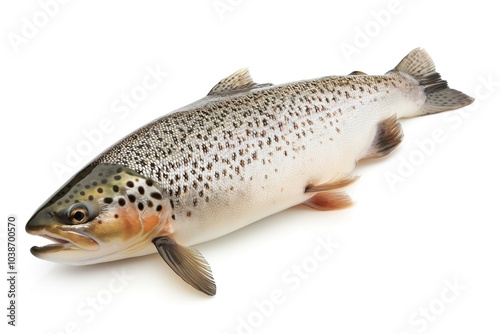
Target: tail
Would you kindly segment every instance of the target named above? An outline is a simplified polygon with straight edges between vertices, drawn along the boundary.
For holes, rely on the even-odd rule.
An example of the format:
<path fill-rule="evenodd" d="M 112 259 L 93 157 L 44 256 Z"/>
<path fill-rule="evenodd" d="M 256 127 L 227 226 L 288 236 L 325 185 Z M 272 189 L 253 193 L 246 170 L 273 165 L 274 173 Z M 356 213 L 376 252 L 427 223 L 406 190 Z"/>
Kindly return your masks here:
<path fill-rule="evenodd" d="M 447 81 L 443 80 L 438 72 L 436 72 L 434 63 L 428 54 L 424 49 L 418 48 L 410 52 L 395 68 L 395 70 L 407 73 L 417 80 L 424 89 L 426 96 L 426 101 L 420 110 L 413 114 L 402 116 L 405 117 L 411 117 L 437 113 L 445 111 L 457 109 L 471 104 L 475 99 L 461 92 L 448 87 Z"/>

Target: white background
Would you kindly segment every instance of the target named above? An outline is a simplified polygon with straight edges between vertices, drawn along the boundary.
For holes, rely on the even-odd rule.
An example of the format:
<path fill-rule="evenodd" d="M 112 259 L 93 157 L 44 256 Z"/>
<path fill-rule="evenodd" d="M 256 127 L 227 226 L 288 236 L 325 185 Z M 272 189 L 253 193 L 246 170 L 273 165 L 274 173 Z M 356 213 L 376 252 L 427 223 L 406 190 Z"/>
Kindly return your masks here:
<path fill-rule="evenodd" d="M 7 284 L 1 283 L 2 326 L 9 333 L 111 333 L 128 332 L 191 333 L 466 333 L 499 331 L 500 297 L 498 192 L 499 182 L 498 144 L 500 140 L 498 14 L 489 1 L 477 0 L 473 2 L 401 1 L 395 8 L 389 1 L 266 1 L 262 0 L 144 1 L 72 1 L 59 5 L 57 12 L 44 23 L 39 1 L 4 1 L 0 6 L 1 43 L 0 79 L 1 149 L 1 220 L 6 223 L 8 213 L 18 216 L 18 327 L 6 326 Z M 292 208 L 227 236 L 198 246 L 212 266 L 218 287 L 217 296 L 209 298 L 187 286 L 156 255 L 87 267 L 69 267 L 39 260 L 30 254 L 29 247 L 47 242 L 24 233 L 24 225 L 31 215 L 69 176 L 110 145 L 143 124 L 204 96 L 219 80 L 241 67 L 249 67 L 255 81 L 279 83 L 359 70 L 379 75 L 394 67 L 409 51 L 418 46 L 425 47 L 449 85 L 476 97 L 476 103 L 463 111 L 402 121 L 406 140 L 389 156 L 376 162 L 362 163 L 353 173 L 362 177 L 348 191 L 357 205 L 338 212 L 321 212 L 302 207 Z M 115 112 L 117 99 L 140 86 L 149 66 L 169 73 L 127 116 Z M 60 177 L 53 168 L 55 163 L 65 164 L 69 151 L 87 140 L 83 132 L 95 131 L 106 118 L 113 127 L 91 146 L 91 151 Z M 312 257 L 321 239 L 338 241 L 339 247 L 320 263 Z M 43 27 L 16 47 L 12 42 L 15 35 L 22 36 L 25 19 L 33 23 L 33 15 Z M 410 159 L 414 164 L 392 188 L 386 179 L 389 172 L 396 176 Z M 2 228 L 1 268 L 6 273 L 6 227 Z M 289 272 L 294 264 L 310 272 L 306 279 Z M 358 49 L 348 58 L 340 47 L 349 44 Z M 133 279 L 120 283 L 113 277 L 123 271 Z M 278 303 L 264 302 L 279 291 L 283 294 Z M 447 289 L 447 281 L 461 286 L 455 293 Z M 441 133 L 439 142 L 429 143 L 435 132 Z M 425 153 L 417 142 L 427 142 Z M 96 298 L 96 311 L 88 303 Z M 368 30 L 370 36 L 363 39 L 362 30 Z M 381 15 L 390 8 L 393 14 Z"/>

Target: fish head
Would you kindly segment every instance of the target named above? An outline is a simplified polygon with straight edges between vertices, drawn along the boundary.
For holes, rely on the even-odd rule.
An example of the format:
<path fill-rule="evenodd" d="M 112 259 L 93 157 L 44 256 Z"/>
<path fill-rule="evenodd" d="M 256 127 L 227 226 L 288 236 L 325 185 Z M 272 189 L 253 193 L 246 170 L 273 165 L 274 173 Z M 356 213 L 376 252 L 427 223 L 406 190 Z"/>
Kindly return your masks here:
<path fill-rule="evenodd" d="M 157 183 L 124 166 L 112 164 L 89 165 L 66 184 L 40 208 L 35 213 L 26 225 L 26 231 L 31 234 L 45 237 L 55 243 L 44 246 L 31 248 L 32 254 L 42 259 L 67 264 L 80 265 L 111 261 L 151 253 L 150 249 L 155 247 L 151 242 L 155 237 L 169 233 L 169 212 L 164 191 Z"/>

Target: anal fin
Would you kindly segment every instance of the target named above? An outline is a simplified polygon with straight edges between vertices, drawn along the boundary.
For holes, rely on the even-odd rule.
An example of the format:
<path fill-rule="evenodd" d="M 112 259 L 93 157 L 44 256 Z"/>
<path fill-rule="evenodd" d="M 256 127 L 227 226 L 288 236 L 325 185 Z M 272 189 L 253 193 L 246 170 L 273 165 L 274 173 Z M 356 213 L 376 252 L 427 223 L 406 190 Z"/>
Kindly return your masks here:
<path fill-rule="evenodd" d="M 351 206 L 353 203 L 350 197 L 345 192 L 339 191 L 353 183 L 360 177 L 341 173 L 339 173 L 336 177 L 329 181 L 321 184 L 309 184 L 304 191 L 307 193 L 317 193 L 302 204 L 318 210 L 333 210 L 346 208 Z"/>
<path fill-rule="evenodd" d="M 374 139 L 370 148 L 367 153 L 362 159 L 371 158 L 377 158 L 385 156 L 394 150 L 398 144 L 402 141 L 404 135 L 400 124 L 395 114 L 387 119 L 382 121 L 378 123 L 377 131 Z"/>
<path fill-rule="evenodd" d="M 347 208 L 353 205 L 351 198 L 344 192 L 320 192 L 315 195 L 311 198 L 302 204 L 318 210 L 334 210 Z"/>
<path fill-rule="evenodd" d="M 216 287 L 210 267 L 204 257 L 195 249 L 182 246 L 178 244 L 171 238 L 167 236 L 164 236 L 153 239 L 153 242 L 164 261 L 169 265 L 171 269 L 185 281 L 196 289 L 208 295 L 213 296 L 216 294 Z"/>

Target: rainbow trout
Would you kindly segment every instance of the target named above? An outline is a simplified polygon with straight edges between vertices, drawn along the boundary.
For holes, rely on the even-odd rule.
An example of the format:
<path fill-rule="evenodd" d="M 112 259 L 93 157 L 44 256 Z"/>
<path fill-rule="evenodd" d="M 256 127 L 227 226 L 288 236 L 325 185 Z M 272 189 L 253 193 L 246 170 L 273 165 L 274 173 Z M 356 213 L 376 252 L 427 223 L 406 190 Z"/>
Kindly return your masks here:
<path fill-rule="evenodd" d="M 278 85 L 254 83 L 247 70 L 240 70 L 219 82 L 204 98 L 144 126 L 115 144 L 73 177 L 37 210 L 26 226 L 27 232 L 50 239 L 54 243 L 41 247 L 32 247 L 31 252 L 41 259 L 76 265 L 84 265 L 149 254 L 157 251 L 168 265 L 184 280 L 195 288 L 209 295 L 215 295 L 216 287 L 210 267 L 202 255 L 191 246 L 232 232 L 260 219 L 299 204 L 322 210 L 341 209 L 351 205 L 351 200 L 343 190 L 358 178 L 350 175 L 358 160 L 386 156 L 401 142 L 403 135 L 398 119 L 437 113 L 462 107 L 473 102 L 473 98 L 450 88 L 436 71 L 433 61 L 423 49 L 414 49 L 392 70 L 383 75 L 373 76 L 357 71 L 345 76 L 332 76 Z"/>

